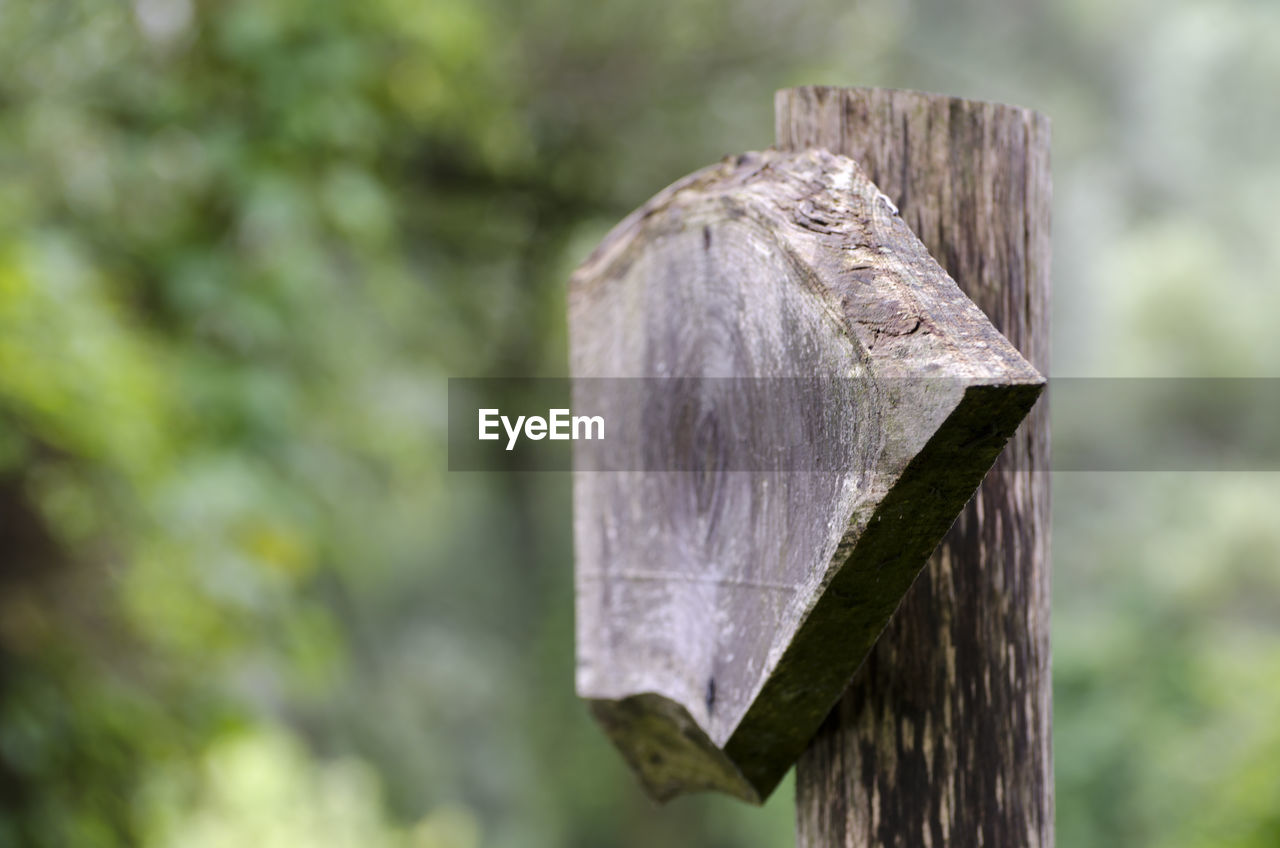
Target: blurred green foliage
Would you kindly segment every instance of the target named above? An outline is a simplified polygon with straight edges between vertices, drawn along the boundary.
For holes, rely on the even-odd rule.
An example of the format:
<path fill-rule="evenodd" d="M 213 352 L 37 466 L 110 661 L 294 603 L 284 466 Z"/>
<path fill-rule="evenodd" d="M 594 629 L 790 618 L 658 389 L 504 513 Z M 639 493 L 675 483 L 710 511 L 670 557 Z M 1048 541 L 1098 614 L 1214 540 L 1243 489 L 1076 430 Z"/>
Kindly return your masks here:
<path fill-rule="evenodd" d="M 279 0 L 10 0 L 0 13 L 0 846 L 225 845 L 566 846 L 789 845 L 791 807 L 786 786 L 762 812 L 710 797 L 651 807 L 573 696 L 568 482 L 559 474 L 447 474 L 445 377 L 564 373 L 563 280 L 614 220 L 674 178 L 727 153 L 770 143 L 772 89 L 804 82 L 909 86 L 1034 105 L 1055 118 L 1057 374 L 1276 374 L 1279 241 L 1271 237 L 1280 172 L 1273 148 L 1280 9 L 1262 1 L 1015 4 L 998 0 L 781 4 L 764 0 L 577 4 L 563 0 L 365 0 L 359 4 Z M 1280 842 L 1280 529 L 1272 519 L 1280 492 L 1270 475 L 1060 475 L 1055 484 L 1055 650 L 1059 844 L 1270 847 Z"/>

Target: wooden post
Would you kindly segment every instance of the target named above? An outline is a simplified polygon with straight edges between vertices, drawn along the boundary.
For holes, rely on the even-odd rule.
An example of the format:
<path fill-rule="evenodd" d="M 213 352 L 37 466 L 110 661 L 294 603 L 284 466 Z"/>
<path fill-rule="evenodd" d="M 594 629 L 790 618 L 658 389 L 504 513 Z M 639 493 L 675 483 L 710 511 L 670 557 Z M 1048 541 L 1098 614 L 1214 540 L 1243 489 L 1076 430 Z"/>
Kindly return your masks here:
<path fill-rule="evenodd" d="M 1048 418 L 1043 401 L 1028 417 L 907 596 L 854 681 L 797 765 L 798 845 L 813 848 L 856 846 L 1053 846 L 1053 805 L 1050 727 Z M 776 103 L 777 146 L 784 150 L 820 147 L 854 158 L 900 209 L 902 217 L 969 297 L 1041 373 L 1048 373 L 1050 172 L 1048 119 L 1025 109 L 910 92 L 866 89 L 798 88 L 778 92 Z"/>
<path fill-rule="evenodd" d="M 574 500 L 579 692 L 655 799 L 714 788 L 756 803 L 764 799 L 805 750 L 915 579 L 1043 388 L 1043 378 L 951 280 L 855 161 L 821 150 L 741 154 L 676 182 L 618 225 L 571 278 L 568 301 L 574 412 L 601 418 L 605 439 L 576 442 Z"/>

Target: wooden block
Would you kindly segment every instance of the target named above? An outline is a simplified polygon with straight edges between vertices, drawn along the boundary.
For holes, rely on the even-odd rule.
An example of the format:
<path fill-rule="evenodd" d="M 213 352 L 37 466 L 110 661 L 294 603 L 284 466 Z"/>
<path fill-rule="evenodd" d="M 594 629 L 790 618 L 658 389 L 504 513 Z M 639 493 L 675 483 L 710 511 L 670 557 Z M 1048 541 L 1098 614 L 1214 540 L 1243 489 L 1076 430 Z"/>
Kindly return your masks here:
<path fill-rule="evenodd" d="M 577 612 L 577 689 L 653 797 L 663 801 L 681 792 L 712 789 L 762 802 L 798 757 L 869 651 L 916 575 L 1040 393 L 1044 382 L 937 264 L 853 160 L 824 151 L 744 153 L 692 174 L 668 188 L 617 226 L 572 277 L 568 296 L 572 377 L 648 379 L 590 382 L 611 429 L 607 451 L 615 471 L 596 471 L 601 445 L 575 442 L 574 517 Z"/>

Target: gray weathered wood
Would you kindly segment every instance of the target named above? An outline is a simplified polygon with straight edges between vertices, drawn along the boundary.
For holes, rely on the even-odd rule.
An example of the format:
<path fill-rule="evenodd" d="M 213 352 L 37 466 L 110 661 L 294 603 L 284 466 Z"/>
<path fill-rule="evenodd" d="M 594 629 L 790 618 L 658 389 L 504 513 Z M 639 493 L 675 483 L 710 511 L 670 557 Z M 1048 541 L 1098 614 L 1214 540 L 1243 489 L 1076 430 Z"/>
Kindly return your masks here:
<path fill-rule="evenodd" d="M 620 224 L 572 277 L 569 294 L 570 348 L 576 401 L 607 418 L 607 443 L 575 443 L 574 523 L 576 555 L 578 690 L 653 796 L 661 800 L 683 791 L 718 789 L 755 802 L 766 797 L 813 736 L 929 555 L 1042 389 L 1043 380 L 958 289 L 853 160 L 824 151 L 735 156 L 672 185 Z"/>
<path fill-rule="evenodd" d="M 911 591 L 839 705 L 797 767 L 798 844 L 815 848 L 854 846 L 1052 846 L 1053 840 L 1049 626 L 1049 502 L 1047 409 L 1043 403 L 1024 422 Z M 785 150 L 819 146 L 852 156 L 899 206 L 905 221 L 1004 335 L 1043 373 L 1048 369 L 1050 172 L 1048 120 L 1025 109 L 901 91 L 805 88 L 777 93 L 777 145 Z"/>

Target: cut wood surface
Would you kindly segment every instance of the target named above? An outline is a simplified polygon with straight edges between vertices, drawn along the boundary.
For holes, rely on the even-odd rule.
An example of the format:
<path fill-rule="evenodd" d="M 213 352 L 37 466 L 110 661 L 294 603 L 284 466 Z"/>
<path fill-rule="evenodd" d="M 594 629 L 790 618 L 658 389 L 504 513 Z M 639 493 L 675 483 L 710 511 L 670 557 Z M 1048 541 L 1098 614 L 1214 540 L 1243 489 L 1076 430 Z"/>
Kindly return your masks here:
<path fill-rule="evenodd" d="M 1048 418 L 1043 403 L 1025 421 L 906 598 L 839 705 L 797 767 L 798 844 L 812 848 L 867 846 L 1053 846 L 1053 804 L 1050 723 Z M 777 93 L 777 145 L 784 149 L 826 148 L 855 158 L 900 209 L 904 220 L 994 324 L 1043 373 L 1047 373 L 1049 342 L 1049 128 L 1047 119 L 1029 110 L 912 92 L 865 89 L 798 88 Z"/>
<path fill-rule="evenodd" d="M 586 394 L 608 422 L 606 444 L 575 442 L 574 518 L 577 608 L 577 689 L 653 796 L 662 800 L 683 791 L 718 789 L 755 802 L 767 796 L 806 746 L 868 652 L 920 569 L 1042 389 L 1043 380 L 934 261 L 888 200 L 853 160 L 824 151 L 746 153 L 697 172 L 665 190 L 621 223 L 572 277 L 569 294 L 571 369 L 574 378 L 646 378 L 642 380 L 583 380 L 575 386 L 575 411 Z M 598 471 L 603 450 L 617 471 Z"/>

